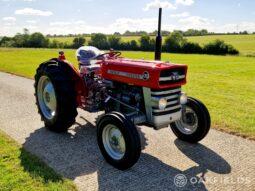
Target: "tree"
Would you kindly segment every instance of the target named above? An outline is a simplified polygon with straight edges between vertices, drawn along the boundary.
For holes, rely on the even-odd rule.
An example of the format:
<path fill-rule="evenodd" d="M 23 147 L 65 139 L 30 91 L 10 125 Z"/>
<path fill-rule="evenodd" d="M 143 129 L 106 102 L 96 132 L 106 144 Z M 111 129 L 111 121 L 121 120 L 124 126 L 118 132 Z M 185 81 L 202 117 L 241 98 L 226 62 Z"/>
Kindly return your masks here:
<path fill-rule="evenodd" d="M 120 45 L 121 37 L 116 35 L 112 35 L 108 37 L 109 46 L 112 48 L 117 49 L 121 48 L 120 47 Z"/>
<path fill-rule="evenodd" d="M 137 41 L 135 40 L 131 40 L 130 43 L 130 50 L 138 50 L 138 48 Z"/>
<path fill-rule="evenodd" d="M 58 42 L 55 38 L 53 41 L 49 42 L 49 43 L 48 47 L 51 48 L 60 48 L 59 45 L 59 40 Z"/>
<path fill-rule="evenodd" d="M 32 34 L 31 34 L 29 38 L 29 47 L 40 48 L 44 47 L 48 47 L 49 41 L 42 33 L 37 32 Z"/>
<path fill-rule="evenodd" d="M 217 39 L 214 41 L 204 45 L 204 52 L 208 54 L 222 55 L 229 54 L 237 54 L 239 53 L 238 50 L 237 50 L 231 45 L 227 44 L 222 40 Z"/>
<path fill-rule="evenodd" d="M 121 34 L 118 32 L 114 32 L 113 36 L 114 35 L 120 36 Z"/>
<path fill-rule="evenodd" d="M 184 43 L 185 41 L 186 43 L 186 40 L 180 32 L 178 32 L 176 31 L 172 33 L 166 37 L 165 42 L 163 46 L 163 50 L 169 52 L 181 52 L 181 48 Z"/>
<path fill-rule="evenodd" d="M 25 28 L 24 27 L 23 32 L 25 35 L 29 35 L 29 29 Z"/>
<path fill-rule="evenodd" d="M 3 47 L 14 47 L 15 43 L 11 37 L 8 37 L 4 36 L 0 41 L 0 46 Z"/>
<path fill-rule="evenodd" d="M 202 49 L 200 45 L 197 43 L 189 42 L 185 42 L 182 44 L 181 51 L 184 53 L 202 53 Z"/>
<path fill-rule="evenodd" d="M 140 37 L 139 42 L 140 42 L 140 46 L 141 50 L 146 51 L 150 51 L 154 49 L 154 44 L 152 44 L 153 42 L 150 37 L 149 35 L 144 35 Z"/>
<path fill-rule="evenodd" d="M 86 41 L 85 38 L 81 37 L 75 37 L 73 41 L 72 48 L 78 48 L 84 45 Z"/>
<path fill-rule="evenodd" d="M 29 47 L 29 35 L 27 32 L 23 34 L 17 33 L 13 38 L 13 39 L 15 42 L 15 47 Z"/>
<path fill-rule="evenodd" d="M 109 49 L 109 47 L 106 35 L 105 35 L 101 33 L 95 33 L 91 35 L 91 42 L 90 40 L 89 45 L 95 46 L 96 47 L 100 49 Z"/>

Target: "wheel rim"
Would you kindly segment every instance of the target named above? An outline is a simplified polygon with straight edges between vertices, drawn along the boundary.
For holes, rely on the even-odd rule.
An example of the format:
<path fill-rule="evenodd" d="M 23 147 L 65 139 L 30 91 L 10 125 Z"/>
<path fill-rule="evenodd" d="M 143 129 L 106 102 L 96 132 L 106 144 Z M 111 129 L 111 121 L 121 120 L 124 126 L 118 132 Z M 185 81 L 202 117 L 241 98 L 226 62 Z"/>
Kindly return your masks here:
<path fill-rule="evenodd" d="M 197 130 L 198 126 L 198 117 L 194 110 L 192 108 L 188 107 L 186 107 L 185 116 L 186 114 L 186 121 L 182 120 L 184 119 L 182 117 L 179 121 L 175 121 L 177 122 L 175 123 L 178 130 L 182 132 L 184 134 L 188 135 L 192 134 Z"/>
<path fill-rule="evenodd" d="M 56 109 L 57 105 L 56 96 L 53 84 L 47 76 L 42 76 L 39 80 L 37 90 L 37 95 L 40 108 L 41 111 L 44 116 L 45 117 L 50 120 L 54 117 L 56 113 Z"/>
<path fill-rule="evenodd" d="M 116 126 L 112 124 L 107 124 L 103 130 L 102 136 L 103 140 L 103 144 L 106 151 L 110 156 L 112 158 L 116 160 L 120 160 L 124 156 L 126 149 L 125 141 L 123 136 L 121 132 Z"/>

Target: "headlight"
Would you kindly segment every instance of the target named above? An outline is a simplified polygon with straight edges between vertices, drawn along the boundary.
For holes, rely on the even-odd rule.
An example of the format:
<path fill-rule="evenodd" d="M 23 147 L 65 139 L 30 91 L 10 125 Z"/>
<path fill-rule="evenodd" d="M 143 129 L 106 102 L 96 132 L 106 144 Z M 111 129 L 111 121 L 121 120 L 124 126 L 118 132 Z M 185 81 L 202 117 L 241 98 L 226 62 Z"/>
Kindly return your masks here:
<path fill-rule="evenodd" d="M 167 100 L 165 98 L 153 97 L 152 98 L 152 103 L 151 103 L 153 107 L 155 107 L 161 109 L 165 109 L 167 105 Z"/>
<path fill-rule="evenodd" d="M 180 100 L 180 104 L 184 105 L 185 104 L 187 103 L 187 98 L 188 100 L 187 94 L 185 92 L 181 92 L 179 100 Z"/>
<path fill-rule="evenodd" d="M 167 105 L 167 100 L 164 98 L 160 98 L 162 99 L 159 99 L 158 105 L 159 109 L 165 109 Z"/>

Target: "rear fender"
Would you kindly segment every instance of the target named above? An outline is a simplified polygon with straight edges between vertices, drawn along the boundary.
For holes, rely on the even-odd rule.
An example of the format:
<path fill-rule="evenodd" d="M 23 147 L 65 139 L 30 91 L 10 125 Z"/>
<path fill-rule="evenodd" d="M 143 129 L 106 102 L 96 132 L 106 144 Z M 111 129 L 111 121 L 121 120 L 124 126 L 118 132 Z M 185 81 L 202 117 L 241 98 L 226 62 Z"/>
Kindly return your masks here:
<path fill-rule="evenodd" d="M 82 78 L 80 74 L 76 68 L 70 63 L 66 60 L 62 60 L 55 58 L 54 58 L 47 62 L 48 63 L 52 63 L 52 61 L 55 61 L 56 63 L 57 64 L 64 68 L 70 73 L 71 77 L 74 82 L 76 95 L 77 107 L 79 107 L 83 108 L 85 106 L 86 88 L 86 87 Z"/>

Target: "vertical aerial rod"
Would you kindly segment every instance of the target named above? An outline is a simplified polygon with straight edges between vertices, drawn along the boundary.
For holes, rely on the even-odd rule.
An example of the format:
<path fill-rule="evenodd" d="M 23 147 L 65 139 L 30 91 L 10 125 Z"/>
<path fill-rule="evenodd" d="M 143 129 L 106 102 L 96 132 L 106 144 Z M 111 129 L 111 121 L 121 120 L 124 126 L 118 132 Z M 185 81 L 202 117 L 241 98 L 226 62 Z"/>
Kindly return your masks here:
<path fill-rule="evenodd" d="M 158 33 L 156 37 L 155 52 L 155 60 L 161 60 L 162 43 L 161 30 L 161 22 L 162 12 L 162 8 L 159 8 L 159 12 L 158 25 Z"/>

